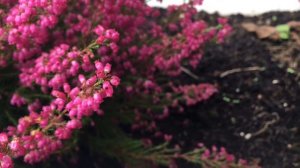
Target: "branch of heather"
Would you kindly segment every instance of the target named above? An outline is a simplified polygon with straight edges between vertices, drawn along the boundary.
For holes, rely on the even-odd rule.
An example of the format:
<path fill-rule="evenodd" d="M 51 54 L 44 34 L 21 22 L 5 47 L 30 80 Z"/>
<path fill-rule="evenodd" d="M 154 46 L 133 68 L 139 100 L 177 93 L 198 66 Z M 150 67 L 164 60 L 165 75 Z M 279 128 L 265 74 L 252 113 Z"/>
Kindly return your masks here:
<path fill-rule="evenodd" d="M 94 29 L 99 36 L 97 40 L 82 51 L 73 48 L 70 52 L 67 45 L 61 45 L 50 52 L 55 57 L 48 57 L 45 54 L 36 60 L 36 66 L 32 67 L 31 72 L 38 72 L 38 75 L 34 75 L 36 84 L 44 84 L 37 82 L 44 80 L 48 74 L 56 74 L 61 76 L 65 75 L 65 80 L 58 79 L 54 76 L 48 83 L 48 85 L 42 85 L 43 89 L 51 88 L 51 94 L 53 98 L 49 105 L 40 106 L 29 108 L 30 114 L 19 119 L 17 127 L 8 127 L 6 132 L 0 133 L 0 163 L 2 168 L 8 168 L 12 167 L 12 162 L 11 157 L 17 157 L 24 156 L 24 161 L 31 164 L 47 159 L 53 153 L 62 148 L 64 140 L 70 139 L 74 131 L 82 128 L 82 121 L 83 117 L 89 117 L 95 113 L 100 115 L 103 113 L 100 109 L 100 105 L 106 97 L 113 97 L 113 87 L 118 86 L 120 81 L 118 77 L 110 74 L 111 68 L 110 64 L 105 65 L 98 61 L 92 51 L 102 45 L 106 45 L 113 40 L 118 40 L 118 38 L 112 38 L 106 34 L 107 31 L 99 32 L 98 29 Z M 20 102 L 21 97 L 14 95 L 12 102 Z M 85 75 L 79 73 L 81 69 L 85 71 Z M 112 30 L 107 30 L 116 35 L 118 34 Z M 78 64 L 73 62 L 78 60 Z M 48 71 L 50 65 L 52 69 Z M 59 55 L 59 52 L 65 51 Z M 45 61 L 46 59 L 50 62 Z"/>
<path fill-rule="evenodd" d="M 171 6 L 164 12 L 147 5 L 145 0 L 80 0 L 76 1 L 64 0 L 0 0 L 0 68 L 17 69 L 19 82 L 12 93 L 0 88 L 0 96 L 10 97 L 10 104 L 20 109 L 27 107 L 28 115 L 21 117 L 15 127 L 8 127 L 5 132 L 0 133 L 0 162 L 1 168 L 11 168 L 13 164 L 11 158 L 24 156 L 24 161 L 31 164 L 44 160 L 64 146 L 63 141 L 72 138 L 72 133 L 82 127 L 82 118 L 90 117 L 95 113 L 103 116 L 101 105 L 105 98 L 119 96 L 126 100 L 125 104 L 112 100 L 112 106 L 118 115 L 124 115 L 122 111 L 134 113 L 134 121 L 131 125 L 133 131 L 145 131 L 167 141 L 171 140 L 172 136 L 160 131 L 158 121 L 168 118 L 172 110 L 184 112 L 183 105 L 191 106 L 208 99 L 217 92 L 217 88 L 212 84 L 206 83 L 186 83 L 179 80 L 182 73 L 182 66 L 193 69 L 198 66 L 202 58 L 205 44 L 215 41 L 221 43 L 231 30 L 226 19 L 220 18 L 217 25 L 211 27 L 197 17 L 195 6 L 202 4 L 202 0 L 191 0 L 180 6 Z M 123 79 L 119 91 L 114 94 L 114 87 L 118 86 L 120 81 L 119 77 Z M 191 160 L 193 156 L 187 155 L 181 159 Z M 212 158 L 201 158 L 205 164 L 205 159 L 209 162 Z M 6 79 L 6 74 L 0 74 L 0 78 Z M 111 63 L 114 68 L 114 76 L 111 72 Z M 97 40 L 89 44 L 97 34 Z M 22 93 L 23 88 L 30 92 Z M 110 111 L 108 106 L 104 111 Z"/>

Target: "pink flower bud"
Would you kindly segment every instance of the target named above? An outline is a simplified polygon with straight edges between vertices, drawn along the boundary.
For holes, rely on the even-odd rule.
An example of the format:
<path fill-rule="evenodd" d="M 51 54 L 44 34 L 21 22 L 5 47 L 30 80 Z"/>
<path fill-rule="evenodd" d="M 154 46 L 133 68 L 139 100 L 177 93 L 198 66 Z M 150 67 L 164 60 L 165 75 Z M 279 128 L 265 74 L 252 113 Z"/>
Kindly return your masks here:
<path fill-rule="evenodd" d="M 64 83 L 63 88 L 65 93 L 69 93 L 71 90 L 70 85 L 68 83 Z"/>
<path fill-rule="evenodd" d="M 14 93 L 10 101 L 11 105 L 15 105 L 15 106 L 19 107 L 25 104 L 26 104 L 26 100 L 18 94 L 15 93 L 15 95 Z"/>
<path fill-rule="evenodd" d="M 69 139 L 71 137 L 71 133 L 72 133 L 70 129 L 66 128 L 57 128 L 55 132 L 55 136 L 60 139 L 63 140 Z"/>
<path fill-rule="evenodd" d="M 98 25 L 94 30 L 95 33 L 99 36 L 103 34 L 105 30 L 101 25 Z"/>
<path fill-rule="evenodd" d="M 67 128 L 72 129 L 80 129 L 82 126 L 81 122 L 79 120 L 75 119 L 72 120 L 67 122 L 69 123 L 66 124 L 66 126 Z"/>
<path fill-rule="evenodd" d="M 96 43 L 100 45 L 103 44 L 106 39 L 105 37 L 101 35 L 101 36 L 98 37 L 96 41 Z"/>
<path fill-rule="evenodd" d="M 0 144 L 3 145 L 7 143 L 8 141 L 8 137 L 6 133 L 0 133 Z"/>
<path fill-rule="evenodd" d="M 20 148 L 20 144 L 18 140 L 15 139 L 11 141 L 8 146 L 9 146 L 9 148 L 13 151 L 18 151 Z"/>
<path fill-rule="evenodd" d="M 107 63 L 104 68 L 104 72 L 106 73 L 110 73 L 111 69 L 111 64 Z"/>
<path fill-rule="evenodd" d="M 0 167 L 3 168 L 13 168 L 13 162 L 11 158 L 9 156 L 5 155 L 6 156 L 2 156 L 0 159 L 0 164 L 1 166 Z"/>
<path fill-rule="evenodd" d="M 95 93 L 93 96 L 93 100 L 94 98 L 95 102 L 100 103 L 104 100 L 103 99 L 100 93 Z"/>
<path fill-rule="evenodd" d="M 171 135 L 166 134 L 165 133 L 164 138 L 166 142 L 170 142 L 173 138 L 173 136 Z"/>
<path fill-rule="evenodd" d="M 95 61 L 95 66 L 97 70 L 103 71 L 104 69 L 104 68 L 103 64 L 99 61 Z"/>
<path fill-rule="evenodd" d="M 105 32 L 105 37 L 108 39 L 112 40 L 113 42 L 117 42 L 119 39 L 119 33 L 112 29 L 110 29 Z"/>
<path fill-rule="evenodd" d="M 51 93 L 51 95 L 57 98 L 62 98 L 60 99 L 66 100 L 66 95 L 62 92 L 55 90 L 54 89 Z"/>
<path fill-rule="evenodd" d="M 69 94 L 72 99 L 73 99 L 79 94 L 80 90 L 78 87 L 73 88 L 70 92 L 70 94 Z"/>
<path fill-rule="evenodd" d="M 120 78 L 116 76 L 112 76 L 110 82 L 113 86 L 118 86 L 120 83 Z"/>
<path fill-rule="evenodd" d="M 80 83 L 84 83 L 86 80 L 85 76 L 81 74 L 79 74 L 78 78 L 80 82 Z"/>
<path fill-rule="evenodd" d="M 95 76 L 93 76 L 87 80 L 86 83 L 87 86 L 93 86 L 97 81 L 97 77 Z"/>

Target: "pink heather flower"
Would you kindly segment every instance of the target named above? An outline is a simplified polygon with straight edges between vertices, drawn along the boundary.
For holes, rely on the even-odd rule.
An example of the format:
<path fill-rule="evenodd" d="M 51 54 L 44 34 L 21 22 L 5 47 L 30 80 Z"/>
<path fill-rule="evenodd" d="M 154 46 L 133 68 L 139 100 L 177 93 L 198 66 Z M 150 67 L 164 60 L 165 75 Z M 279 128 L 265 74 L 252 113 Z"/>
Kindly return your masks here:
<path fill-rule="evenodd" d="M 0 54 L 0 68 L 3 68 L 7 66 L 7 62 Z"/>
<path fill-rule="evenodd" d="M 24 118 L 20 118 L 18 122 L 17 129 L 18 132 L 20 133 L 24 133 L 26 130 L 31 124 L 32 120 L 28 117 L 22 117 Z"/>
<path fill-rule="evenodd" d="M 114 54 L 117 54 L 119 50 L 119 46 L 115 43 L 110 43 L 109 46 L 111 50 L 112 50 Z"/>
<path fill-rule="evenodd" d="M 70 93 L 71 89 L 70 85 L 68 83 L 64 83 L 63 88 L 65 93 Z"/>
<path fill-rule="evenodd" d="M 79 95 L 80 89 L 77 87 L 76 87 L 72 89 L 69 94 L 72 99 L 75 99 L 73 98 L 77 97 L 78 93 Z"/>
<path fill-rule="evenodd" d="M 13 168 L 13 162 L 11 158 L 12 157 L 10 157 L 6 155 L 2 155 L 0 152 L 0 164 L 1 166 L 0 167 L 3 168 Z"/>
<path fill-rule="evenodd" d="M 73 131 L 82 127 L 82 117 L 89 117 L 94 114 L 104 115 L 104 111 L 100 109 L 102 102 L 108 97 L 113 97 L 114 87 L 120 85 L 120 78 L 111 74 L 111 63 L 116 66 L 114 73 L 120 75 L 125 78 L 134 76 L 139 79 L 136 83 L 124 87 L 122 91 L 128 92 L 128 101 L 137 94 L 147 94 L 153 103 L 158 103 L 162 100 L 160 95 L 172 102 L 173 94 L 165 95 L 165 89 L 158 81 L 160 75 L 167 78 L 179 76 L 182 72 L 180 68 L 183 63 L 193 67 L 198 66 L 205 43 L 217 37 L 221 42 L 231 29 L 226 20 L 218 20 L 223 29 L 212 29 L 207 32 L 208 28 L 204 21 L 195 21 L 194 17 L 197 11 L 193 8 L 193 4 L 202 4 L 202 0 L 190 0 L 188 4 L 181 6 L 171 6 L 164 17 L 169 18 L 178 11 L 184 13 L 183 17 L 175 18 L 176 23 L 166 23 L 172 35 L 165 31 L 165 27 L 154 21 L 162 16 L 159 11 L 146 5 L 144 1 L 123 0 L 113 4 L 111 0 L 95 1 L 84 0 L 80 3 L 70 3 L 66 0 L 0 0 L 4 5 L 4 9 L 0 11 L 4 23 L 0 29 L 0 46 L 4 53 L 0 58 L 0 68 L 7 65 L 6 61 L 12 59 L 20 72 L 19 79 L 22 87 L 41 90 L 46 94 L 50 93 L 53 97 L 48 105 L 42 106 L 37 100 L 28 106 L 29 115 L 20 119 L 16 127 L 8 127 L 6 133 L 0 133 L 0 145 L 6 148 L 0 152 L 7 151 L 11 157 L 24 156 L 24 162 L 32 164 L 44 160 L 51 154 L 63 146 L 62 140 L 70 139 Z M 190 105 L 207 99 L 217 91 L 211 84 L 194 85 L 174 87 L 174 94 L 182 96 L 186 103 Z M 150 123 L 143 121 L 142 117 L 137 113 L 135 118 L 138 123 L 134 123 L 132 127 L 154 132 L 158 131 L 155 121 Z M 5 154 L 0 153 L 0 168 L 12 168 L 12 159 Z M 91 45 L 100 48 L 95 52 L 91 52 L 90 48 L 79 50 L 95 35 L 96 42 Z M 13 95 L 11 104 L 18 106 L 24 105 L 27 101 L 18 95 Z M 170 116 L 169 107 L 165 105 L 161 118 Z M 173 101 L 174 107 L 178 107 L 181 112 L 183 109 L 178 101 Z M 156 115 L 152 114 L 150 107 L 146 113 L 155 119 Z M 173 135 L 165 135 L 165 141 L 171 141 Z M 124 8 L 133 11 L 128 13 L 123 11 Z M 91 10 L 90 6 L 97 7 L 97 10 Z M 150 22 L 145 18 L 154 18 Z M 99 25 L 93 29 L 94 24 Z M 172 90 L 172 86 L 166 90 Z"/>
<path fill-rule="evenodd" d="M 120 78 L 116 76 L 112 76 L 110 82 L 113 86 L 118 86 L 120 83 Z"/>
<path fill-rule="evenodd" d="M 0 133 L 0 144 L 3 145 L 7 144 L 8 140 L 8 137 L 6 133 Z"/>
<path fill-rule="evenodd" d="M 228 154 L 226 156 L 226 160 L 229 162 L 234 162 L 235 160 L 235 159 L 234 155 Z"/>
<path fill-rule="evenodd" d="M 178 93 L 183 94 L 183 98 L 185 99 L 187 105 L 193 105 L 199 102 L 206 100 L 210 97 L 217 92 L 217 90 L 213 85 L 209 84 L 201 84 L 197 85 L 191 85 L 181 86 L 175 89 L 174 91 Z"/>
<path fill-rule="evenodd" d="M 221 43 L 224 41 L 225 37 L 226 37 L 231 33 L 232 29 L 232 27 L 228 25 L 224 25 L 222 29 L 218 32 L 217 37 L 217 41 Z"/>
<path fill-rule="evenodd" d="M 95 61 L 95 66 L 98 71 L 103 71 L 104 69 L 104 68 L 103 64 L 99 61 Z"/>
<path fill-rule="evenodd" d="M 105 81 L 103 84 L 103 88 L 105 91 L 105 93 L 107 97 L 111 97 L 113 94 L 113 88 L 109 82 Z"/>
<path fill-rule="evenodd" d="M 66 128 L 58 128 L 57 130 L 56 128 L 55 135 L 58 139 L 65 140 L 70 138 L 72 133 L 70 129 Z"/>
<path fill-rule="evenodd" d="M 112 29 L 110 29 L 105 32 L 105 37 L 108 39 L 112 40 L 113 42 L 117 42 L 119 39 L 119 33 L 116 31 Z"/>
<path fill-rule="evenodd" d="M 146 80 L 144 83 L 144 87 L 148 89 L 151 89 L 155 87 L 155 84 L 150 80 Z"/>
<path fill-rule="evenodd" d="M 164 135 L 164 139 L 166 142 L 170 142 L 173 138 L 173 136 L 171 135 L 166 134 Z"/>
<path fill-rule="evenodd" d="M 100 25 L 98 25 L 94 30 L 95 33 L 99 36 L 103 35 L 105 31 L 105 29 Z"/>
<path fill-rule="evenodd" d="M 87 80 L 85 84 L 90 87 L 92 87 L 95 83 L 96 85 L 97 79 L 97 77 L 95 76 L 93 76 L 91 77 Z"/>
<path fill-rule="evenodd" d="M 206 149 L 202 155 L 201 154 L 201 159 L 205 159 L 203 160 L 210 158 L 211 153 L 209 149 Z"/>
<path fill-rule="evenodd" d="M 98 37 L 96 41 L 97 44 L 103 44 L 106 39 L 103 35 L 102 35 Z"/>
<path fill-rule="evenodd" d="M 26 104 L 26 100 L 18 94 L 16 93 L 14 94 L 13 95 L 10 101 L 11 105 L 18 106 L 16 107 L 21 107 L 21 106 Z"/>
<path fill-rule="evenodd" d="M 228 19 L 226 18 L 219 18 L 217 19 L 219 24 L 224 25 L 228 23 Z"/>
<path fill-rule="evenodd" d="M 76 119 L 73 119 L 69 121 L 68 122 L 66 125 L 67 128 L 72 129 L 79 129 L 83 126 L 82 125 L 80 121 Z"/>
<path fill-rule="evenodd" d="M 21 146 L 19 140 L 15 139 L 11 141 L 8 145 L 10 149 L 11 150 L 16 152 L 16 151 L 20 150 Z"/>
<path fill-rule="evenodd" d="M 104 72 L 106 73 L 110 73 L 111 69 L 111 64 L 107 63 L 104 68 Z"/>
<path fill-rule="evenodd" d="M 80 74 L 79 73 L 78 78 L 81 84 L 85 83 L 86 80 L 84 75 Z"/>
<path fill-rule="evenodd" d="M 41 104 L 39 100 L 37 98 L 33 103 L 29 104 L 27 109 L 29 109 L 27 110 L 31 113 L 38 112 L 36 111 L 40 110 L 41 106 Z"/>
<path fill-rule="evenodd" d="M 239 159 L 238 163 L 242 165 L 247 165 L 249 163 L 247 161 L 243 159 Z"/>
<path fill-rule="evenodd" d="M 55 90 L 54 89 L 51 93 L 51 95 L 57 98 L 59 98 L 63 100 L 66 100 L 66 95 L 62 92 Z"/>

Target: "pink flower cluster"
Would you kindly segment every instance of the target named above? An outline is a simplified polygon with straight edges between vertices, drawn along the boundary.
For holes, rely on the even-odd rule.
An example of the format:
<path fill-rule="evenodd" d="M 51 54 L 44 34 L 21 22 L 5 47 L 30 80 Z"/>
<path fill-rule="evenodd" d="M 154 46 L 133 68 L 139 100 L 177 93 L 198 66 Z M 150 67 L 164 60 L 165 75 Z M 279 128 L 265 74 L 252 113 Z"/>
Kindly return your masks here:
<path fill-rule="evenodd" d="M 191 85 L 179 86 L 178 88 L 174 88 L 174 91 L 179 94 L 181 94 L 187 105 L 194 105 L 199 102 L 206 100 L 211 97 L 211 96 L 217 92 L 217 90 L 213 85 L 209 84 L 201 84 L 197 85 Z"/>
<path fill-rule="evenodd" d="M 119 85 L 120 80 L 117 76 L 111 75 L 111 65 L 107 63 L 105 64 L 99 61 L 99 57 L 94 54 L 94 50 L 103 45 L 109 45 L 118 41 L 118 33 L 112 29 L 108 30 L 103 29 L 101 35 L 97 30 L 102 26 L 98 26 L 95 30 L 99 38 L 103 39 L 103 41 L 97 40 L 89 45 L 85 49 L 80 50 L 75 47 L 71 47 L 67 44 L 60 44 L 48 53 L 43 53 L 33 61 L 25 62 L 20 68 L 21 74 L 19 75 L 22 86 L 32 89 L 37 85 L 41 87 L 41 90 L 45 93 L 50 93 L 52 97 L 51 102 L 47 105 L 42 105 L 38 99 L 28 105 L 29 115 L 20 118 L 16 127 L 9 126 L 6 132 L 0 133 L 0 161 L 2 168 L 12 168 L 12 163 L 11 157 L 17 157 L 24 156 L 24 161 L 31 164 L 46 159 L 50 155 L 63 147 L 63 141 L 71 138 L 73 132 L 81 128 L 83 118 L 92 116 L 94 114 L 102 114 L 100 107 L 105 98 L 113 96 L 114 88 Z M 21 97 L 18 93 L 14 93 L 11 99 L 11 104 L 19 107 L 27 103 L 25 98 Z"/>
<path fill-rule="evenodd" d="M 0 0 L 0 69 L 17 69 L 19 84 L 15 91 L 10 93 L 2 92 L 0 87 L 0 96 L 6 96 L 11 98 L 11 105 L 19 107 L 27 105 L 28 115 L 20 117 L 16 126 L 10 126 L 0 134 L 0 168 L 11 168 L 13 164 L 11 158 L 24 157 L 24 161 L 31 164 L 47 159 L 52 154 L 65 146 L 64 141 L 71 138 L 74 131 L 83 127 L 82 120 L 95 114 L 103 115 L 106 110 L 101 107 L 104 100 L 117 94 L 126 100 L 125 105 L 117 101 L 112 104 L 121 115 L 127 115 L 127 112 L 134 112 L 133 130 L 149 132 L 166 141 L 172 141 L 173 136 L 160 130 L 156 122 L 167 118 L 174 111 L 184 112 L 183 105 L 193 105 L 207 99 L 218 91 L 213 85 L 198 83 L 188 85 L 179 80 L 184 68 L 195 69 L 201 61 L 205 44 L 213 41 L 222 42 L 231 31 L 226 19 L 219 19 L 219 24 L 211 27 L 197 17 L 197 11 L 194 6 L 202 4 L 202 0 L 192 0 L 180 6 L 171 6 L 164 12 L 148 6 L 145 0 L 80 0 L 76 1 L 58 0 Z M 120 76 L 124 82 L 116 93 L 115 88 L 120 84 Z"/>
<path fill-rule="evenodd" d="M 8 14 L 5 18 L 6 27 L 4 27 L 5 32 L 5 36 L 7 39 L 8 44 L 16 46 L 16 49 L 13 53 L 14 60 L 19 62 L 23 62 L 31 58 L 37 54 L 41 53 L 41 45 L 46 43 L 49 39 L 48 31 L 53 28 L 58 22 L 59 17 L 65 10 L 67 6 L 67 0 L 50 0 L 52 1 L 44 0 L 19 0 L 17 4 L 10 9 Z"/>
<path fill-rule="evenodd" d="M 106 97 L 111 97 L 113 93 L 113 86 L 119 86 L 119 78 L 115 76 L 110 76 L 110 64 L 103 66 L 102 62 L 96 61 L 93 65 L 95 73 L 91 76 L 87 78 L 83 75 L 79 75 L 77 83 L 74 88 L 68 82 L 62 83 L 63 90 L 57 88 L 52 90 L 51 94 L 54 98 L 49 105 L 37 107 L 40 105 L 35 103 L 36 104 L 30 106 L 30 115 L 20 118 L 17 127 L 8 127 L 8 133 L 1 133 L 0 139 L 1 143 L 1 148 L 5 148 L 9 150 L 5 153 L 15 157 L 24 156 L 24 161 L 28 163 L 34 163 L 46 159 L 48 156 L 62 147 L 62 140 L 70 139 L 73 131 L 81 128 L 82 124 L 81 121 L 83 117 L 88 117 L 96 113 L 101 114 L 100 105 Z M 2 160 L 6 162 L 10 161 L 5 156 Z M 34 129 L 36 125 L 39 125 L 38 129 Z M 55 130 L 53 135 L 50 130 Z M 40 112 L 35 110 L 40 109 Z M 69 118 L 67 121 L 65 117 Z"/>
<path fill-rule="evenodd" d="M 10 102 L 11 104 L 11 105 L 19 107 L 25 104 L 26 104 L 26 100 L 18 94 L 13 94 L 13 95 Z"/>
<path fill-rule="evenodd" d="M 203 161 L 202 165 L 205 167 L 211 167 L 220 165 L 222 162 L 222 166 L 225 167 L 251 167 L 247 161 L 243 159 L 239 159 L 237 164 L 235 163 L 236 159 L 233 155 L 228 153 L 226 149 L 223 147 L 222 146 L 219 150 L 216 146 L 212 146 L 212 148 L 210 149 L 206 147 L 201 143 L 199 143 L 198 146 L 203 151 L 200 156 L 202 161 Z M 259 166 L 255 166 L 255 168 L 260 168 Z"/>
<path fill-rule="evenodd" d="M 0 164 L 1 168 L 12 168 L 13 162 L 11 158 L 7 155 L 0 154 Z M 3 139 L 1 138 L 3 138 L 1 134 L 0 136 L 2 142 Z"/>

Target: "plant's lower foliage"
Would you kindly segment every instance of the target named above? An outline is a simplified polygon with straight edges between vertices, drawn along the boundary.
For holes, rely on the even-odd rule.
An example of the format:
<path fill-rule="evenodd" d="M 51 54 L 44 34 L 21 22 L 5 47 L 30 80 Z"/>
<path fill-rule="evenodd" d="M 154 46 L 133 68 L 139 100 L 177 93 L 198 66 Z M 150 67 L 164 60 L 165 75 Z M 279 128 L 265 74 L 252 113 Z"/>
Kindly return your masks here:
<path fill-rule="evenodd" d="M 127 162 L 134 159 L 140 164 L 145 163 L 169 165 L 173 166 L 176 160 L 184 160 L 198 164 L 204 167 L 251 167 L 243 161 L 238 161 L 223 148 L 210 150 L 202 146 L 195 147 L 193 151 L 183 152 L 177 147 L 171 147 L 172 136 L 160 129 L 158 122 L 164 120 L 174 112 L 184 112 L 184 107 L 196 104 L 207 99 L 217 92 L 217 88 L 213 84 L 205 83 L 199 83 L 200 78 L 196 77 L 188 68 L 196 68 L 203 57 L 203 50 L 207 43 L 215 42 L 221 43 L 231 30 L 225 18 L 218 19 L 218 25 L 210 26 L 198 18 L 195 5 L 202 4 L 202 0 L 191 0 L 179 6 L 171 6 L 165 11 L 148 6 L 145 0 L 80 0 L 76 1 L 60 0 L 23 0 L 13 1 L 0 0 L 0 110 L 6 115 L 1 115 L 1 127 L 8 127 L 0 133 L 0 168 L 13 168 L 13 158 L 24 157 L 24 162 L 32 164 L 48 159 L 50 155 L 64 150 L 67 145 L 66 141 L 78 138 L 73 136 L 75 132 L 85 126 L 85 120 L 93 120 L 95 113 L 106 118 L 97 122 L 95 128 L 99 134 L 104 136 L 90 136 L 88 145 L 100 152 Z M 183 72 L 197 79 L 197 82 L 188 83 L 179 79 Z M 143 136 L 148 134 L 147 140 L 131 138 L 132 132 Z M 158 137 L 155 144 L 151 139 L 152 135 Z M 132 129 L 122 132 L 124 127 Z M 115 133 L 108 133 L 113 129 Z"/>
<path fill-rule="evenodd" d="M 210 149 L 206 147 L 200 142 L 192 151 L 184 151 L 179 146 L 175 146 L 168 142 L 156 145 L 149 145 L 147 142 L 131 138 L 127 135 L 114 123 L 116 121 L 111 119 L 115 114 L 108 114 L 100 119 L 96 126 L 99 128 L 90 132 L 90 134 L 84 134 L 85 138 L 89 145 L 90 150 L 96 155 L 103 154 L 118 159 L 121 163 L 125 163 L 128 167 L 132 168 L 147 167 L 151 168 L 159 165 L 163 165 L 171 167 L 176 167 L 177 162 L 182 162 L 191 164 L 200 165 L 204 168 L 218 167 L 225 168 L 258 168 L 257 164 L 249 164 L 246 160 L 240 159 L 237 161 L 235 157 L 227 152 L 225 148 L 221 147 L 220 149 L 214 146 Z M 119 117 L 122 121 L 126 120 L 126 117 Z"/>

